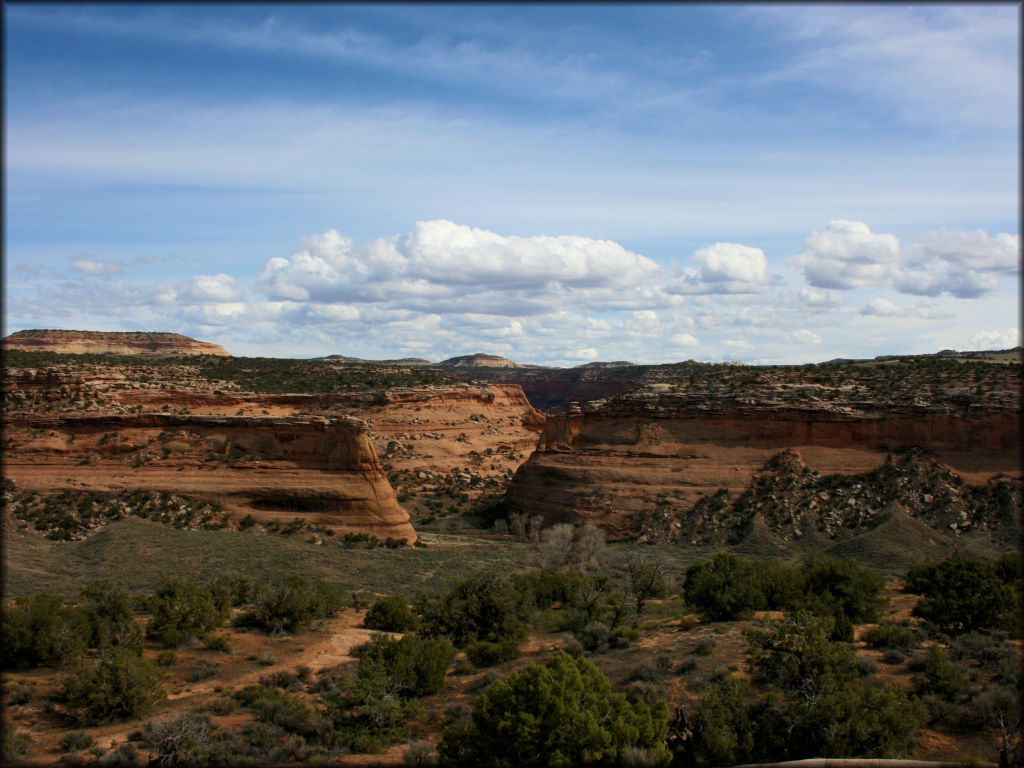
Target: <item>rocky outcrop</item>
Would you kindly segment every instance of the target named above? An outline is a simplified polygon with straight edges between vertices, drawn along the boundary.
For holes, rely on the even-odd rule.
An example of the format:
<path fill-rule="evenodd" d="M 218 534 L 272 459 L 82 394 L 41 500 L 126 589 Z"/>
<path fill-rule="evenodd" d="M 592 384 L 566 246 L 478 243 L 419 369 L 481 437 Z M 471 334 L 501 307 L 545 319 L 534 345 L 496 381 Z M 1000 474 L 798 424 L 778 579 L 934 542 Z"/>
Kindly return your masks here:
<path fill-rule="evenodd" d="M 481 353 L 450 358 L 438 363 L 438 367 L 447 369 L 456 368 L 476 367 L 493 368 L 518 368 L 529 367 L 514 362 L 506 358 L 498 356 Z"/>
<path fill-rule="evenodd" d="M 358 419 L 315 417 L 245 417 L 148 413 L 62 416 L 22 415 L 8 425 L 5 475 L 21 490 L 42 492 L 71 488 L 110 493 L 141 489 L 172 492 L 206 502 L 215 502 L 237 515 L 252 514 L 257 521 L 287 521 L 297 518 L 344 533 L 353 532 L 413 541 L 417 538 L 406 512 L 399 506 L 370 442 L 367 425 Z"/>
<path fill-rule="evenodd" d="M 595 523 L 617 538 L 636 536 L 656 516 L 681 523 L 680 530 L 689 530 L 687 516 L 699 513 L 698 504 L 722 490 L 732 498 L 745 492 L 771 457 L 788 448 L 799 452 L 807 466 L 822 474 L 853 474 L 875 470 L 893 453 L 912 448 L 922 449 L 970 483 L 984 483 L 999 473 L 1021 476 L 1020 408 L 1011 390 L 996 388 L 985 397 L 961 397 L 955 393 L 929 398 L 885 401 L 844 397 L 808 399 L 783 392 L 723 394 L 658 384 L 549 417 L 535 451 L 513 478 L 505 502 L 508 511 L 543 515 L 548 522 Z M 857 394 L 855 386 L 844 391 Z"/>
<path fill-rule="evenodd" d="M 130 332 L 106 332 L 63 330 L 27 330 L 14 333 L 2 340 L 3 348 L 10 350 L 51 352 L 63 354 L 105 354 L 129 356 L 180 356 L 203 355 L 230 356 L 229 352 L 219 345 L 199 341 L 183 335 L 172 333 Z"/>

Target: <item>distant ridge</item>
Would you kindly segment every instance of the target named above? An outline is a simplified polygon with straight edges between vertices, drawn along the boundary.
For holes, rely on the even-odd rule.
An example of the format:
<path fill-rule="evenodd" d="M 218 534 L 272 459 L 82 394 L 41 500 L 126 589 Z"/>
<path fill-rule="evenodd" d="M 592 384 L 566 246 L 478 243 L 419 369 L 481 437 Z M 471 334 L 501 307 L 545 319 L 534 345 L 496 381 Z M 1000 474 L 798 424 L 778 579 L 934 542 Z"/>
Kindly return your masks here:
<path fill-rule="evenodd" d="M 438 367 L 448 369 L 472 367 L 499 368 L 524 368 L 541 366 L 529 366 L 516 363 L 506 358 L 482 353 L 453 357 L 438 363 Z"/>
<path fill-rule="evenodd" d="M 396 365 L 419 366 L 432 366 L 435 364 L 428 360 L 420 358 L 405 358 L 395 359 L 373 360 L 346 356 L 338 354 L 334 354 L 315 358 L 314 359 L 337 362 L 359 364 L 383 364 Z"/>
<path fill-rule="evenodd" d="M 231 356 L 229 352 L 219 345 L 200 341 L 177 333 L 159 332 L 110 332 L 46 329 L 36 329 L 16 332 L 2 339 L 2 347 L 6 350 L 49 352 L 64 354 L 103 354 L 133 356 L 196 356 L 200 355 Z"/>
<path fill-rule="evenodd" d="M 615 361 L 613 362 L 592 362 L 579 365 L 574 368 L 603 369 L 635 366 L 635 363 L 627 361 Z"/>

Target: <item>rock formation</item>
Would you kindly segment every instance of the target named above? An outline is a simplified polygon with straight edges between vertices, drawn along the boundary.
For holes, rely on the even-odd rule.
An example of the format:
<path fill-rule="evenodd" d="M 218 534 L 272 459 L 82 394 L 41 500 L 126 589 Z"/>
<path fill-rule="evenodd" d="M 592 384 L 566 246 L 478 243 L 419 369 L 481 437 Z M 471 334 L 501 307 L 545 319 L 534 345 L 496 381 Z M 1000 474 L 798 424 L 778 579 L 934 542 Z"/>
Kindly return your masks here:
<path fill-rule="evenodd" d="M 365 423 L 351 418 L 302 417 L 298 418 L 216 416 L 146 413 L 57 416 L 24 414 L 8 425 L 4 475 L 20 490 L 46 492 L 70 487 L 108 494 L 141 489 L 170 492 L 220 506 L 238 516 L 250 514 L 258 521 L 286 523 L 296 518 L 343 533 L 351 532 L 416 541 L 407 513 L 398 504 L 371 445 Z"/>
<path fill-rule="evenodd" d="M 694 386 L 660 383 L 549 417 L 534 453 L 515 475 L 506 498 L 507 511 L 543 515 L 548 522 L 595 523 L 605 528 L 613 538 L 631 537 L 652 526 L 652 518 L 678 522 L 677 531 L 692 530 L 688 517 L 701 512 L 697 505 L 724 490 L 731 499 L 747 490 L 772 457 L 788 448 L 797 451 L 806 465 L 820 474 L 856 474 L 878 469 L 890 454 L 919 447 L 971 484 L 984 484 L 1000 472 L 1017 479 L 1021 473 L 1019 373 L 1006 366 L 986 366 L 984 387 L 971 386 L 971 377 L 954 370 L 947 376 L 922 372 L 889 381 L 887 371 L 847 372 L 832 385 L 815 381 L 808 375 L 743 372 L 745 387 L 732 382 Z"/>
<path fill-rule="evenodd" d="M 450 358 L 438 363 L 438 367 L 449 369 L 454 368 L 480 367 L 487 368 L 514 368 L 533 367 L 516 363 L 506 358 L 488 354 L 478 353 L 475 354 Z"/>
<path fill-rule="evenodd" d="M 202 355 L 231 356 L 229 352 L 219 345 L 200 341 L 175 333 L 76 331 L 72 330 L 26 330 L 14 333 L 2 340 L 3 348 L 11 350 L 51 352 L 65 354 L 105 354 L 131 356 L 179 356 Z"/>

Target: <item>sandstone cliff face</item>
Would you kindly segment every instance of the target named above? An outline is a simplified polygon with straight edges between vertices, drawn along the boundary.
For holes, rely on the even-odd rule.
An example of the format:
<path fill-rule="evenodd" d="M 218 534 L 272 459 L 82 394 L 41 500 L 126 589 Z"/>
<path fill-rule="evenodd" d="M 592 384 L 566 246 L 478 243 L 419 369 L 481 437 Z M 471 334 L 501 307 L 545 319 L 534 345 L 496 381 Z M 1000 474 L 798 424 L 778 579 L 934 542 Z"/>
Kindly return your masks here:
<path fill-rule="evenodd" d="M 508 511 L 543 515 L 548 522 L 594 523 L 605 528 L 612 537 L 633 536 L 650 523 L 652 515 L 684 520 L 700 502 L 722 490 L 733 496 L 743 493 L 772 456 L 785 449 L 797 450 L 808 467 L 821 474 L 870 472 L 883 464 L 890 453 L 921 447 L 972 483 L 984 483 L 999 473 L 1020 476 L 1020 409 L 1011 398 L 1005 402 L 995 398 L 986 403 L 937 399 L 928 402 L 883 404 L 849 400 L 796 404 L 766 397 L 753 402 L 703 393 L 698 397 L 679 388 L 657 385 L 549 418 L 535 452 L 514 476 L 505 501 Z"/>
<path fill-rule="evenodd" d="M 4 349 L 26 351 L 41 351 L 65 354 L 105 354 L 131 356 L 177 356 L 200 355 L 230 356 L 229 352 L 219 345 L 199 341 L 179 334 L 169 333 L 74 331 L 59 330 L 30 330 L 15 333 L 1 340 Z"/>
<path fill-rule="evenodd" d="M 368 533 L 379 538 L 417 539 L 406 512 L 400 507 L 376 457 L 364 423 L 355 419 L 314 417 L 294 418 L 179 415 L 151 413 L 135 415 L 23 416 L 8 425 L 5 475 L 21 490 L 45 492 L 69 487 L 107 493 L 140 489 L 170 491 L 203 501 L 215 502 L 237 514 L 251 514 L 260 522 L 298 518 L 342 532 Z"/>

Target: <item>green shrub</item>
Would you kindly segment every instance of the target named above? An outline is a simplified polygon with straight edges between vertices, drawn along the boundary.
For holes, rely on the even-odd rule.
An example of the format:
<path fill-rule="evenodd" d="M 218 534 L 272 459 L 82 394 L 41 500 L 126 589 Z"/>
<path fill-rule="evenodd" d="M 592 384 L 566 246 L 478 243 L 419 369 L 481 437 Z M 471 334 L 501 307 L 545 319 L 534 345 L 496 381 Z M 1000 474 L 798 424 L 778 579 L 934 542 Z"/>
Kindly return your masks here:
<path fill-rule="evenodd" d="M 914 614 L 934 623 L 939 629 L 950 634 L 957 634 L 1002 626 L 1014 614 L 1017 606 L 1013 589 L 1000 576 L 995 565 L 989 562 L 970 558 L 957 553 L 944 560 L 912 567 L 905 578 L 905 591 L 923 595 L 914 608 Z"/>
<path fill-rule="evenodd" d="M 849 642 L 853 640 L 853 624 L 876 620 L 880 610 L 886 603 L 883 593 L 884 583 L 882 579 L 863 569 L 852 560 L 819 555 L 806 559 L 800 569 L 803 578 L 805 594 L 791 609 L 807 610 L 817 615 L 834 617 L 833 638 Z"/>
<path fill-rule="evenodd" d="M 70 708 L 77 711 L 80 722 L 87 724 L 103 723 L 123 719 L 142 717 L 149 713 L 156 702 L 162 700 L 165 694 L 160 682 L 160 671 L 153 662 L 122 649 L 115 649 L 108 658 L 101 659 L 97 664 L 83 662 L 65 680 L 62 697 Z"/>
<path fill-rule="evenodd" d="M 455 582 L 445 593 L 435 597 L 420 597 L 418 611 L 422 617 L 421 630 L 425 636 L 448 637 L 458 648 L 476 640 L 488 640 L 494 642 L 522 639 L 526 633 L 526 622 L 532 608 L 520 592 L 516 590 L 509 579 L 501 575 L 483 572 Z"/>
<path fill-rule="evenodd" d="M 206 650 L 217 651 L 226 653 L 230 651 L 230 644 L 228 636 L 222 633 L 208 633 L 202 637 L 203 646 Z"/>
<path fill-rule="evenodd" d="M 146 724 L 145 740 L 154 758 L 153 762 L 158 765 L 195 765 L 205 763 L 210 756 L 213 730 L 208 716 L 193 712 L 187 712 L 153 723 Z"/>
<path fill-rule="evenodd" d="M 640 702 L 630 703 L 623 694 L 613 693 L 606 677 L 590 661 L 557 651 L 543 665 L 533 664 L 505 679 L 497 681 L 474 701 L 471 723 L 446 730 L 439 748 L 442 764 L 456 766 L 485 766 L 516 767 L 614 764 L 628 747 L 647 749 L 656 760 L 667 762 L 669 755 L 663 743 L 667 732 L 667 706 L 662 701 L 653 709 Z"/>
<path fill-rule="evenodd" d="M 893 624 L 880 624 L 867 630 L 862 638 L 869 647 L 905 651 L 919 646 L 919 641 L 916 632 L 906 627 Z"/>
<path fill-rule="evenodd" d="M 925 655 L 923 676 L 915 677 L 914 681 L 916 691 L 921 695 L 932 694 L 948 701 L 957 700 L 966 690 L 966 674 L 960 666 L 948 660 L 942 650 L 936 644 L 928 647 Z"/>
<path fill-rule="evenodd" d="M 329 617 L 342 607 L 344 600 L 340 590 L 334 585 L 322 581 L 312 582 L 298 575 L 289 575 L 282 579 L 261 585 L 256 590 L 252 609 L 236 618 L 236 623 L 241 626 L 258 628 L 271 633 L 297 632 L 316 619 Z"/>
<path fill-rule="evenodd" d="M 218 628 L 227 617 L 227 607 L 218 607 L 210 590 L 195 584 L 177 581 L 164 584 L 149 600 L 149 607 L 152 613 L 146 632 L 147 636 L 168 647 L 181 646 Z"/>
<path fill-rule="evenodd" d="M 419 621 L 418 617 L 410 610 L 408 603 L 402 595 L 394 595 L 378 599 L 364 616 L 363 623 L 365 627 L 382 631 L 404 633 L 415 629 Z"/>
<path fill-rule="evenodd" d="M 0 626 L 0 645 L 3 655 L 3 669 L 27 668 L 42 665 L 55 666 L 67 662 L 85 651 L 91 632 L 89 618 L 86 612 L 77 607 L 65 605 L 59 596 L 42 593 L 17 601 L 14 606 L 3 611 Z"/>
<path fill-rule="evenodd" d="M 33 742 L 28 734 L 17 731 L 12 723 L 4 722 L 0 731 L 1 740 L 0 745 L 0 759 L 9 764 L 19 762 L 29 754 Z"/>
<path fill-rule="evenodd" d="M 81 607 L 88 617 L 90 626 L 89 647 L 102 649 L 110 645 L 129 648 L 141 654 L 143 644 L 142 634 L 135 622 L 135 615 L 133 607 L 133 598 L 122 585 L 110 580 L 99 580 L 93 582 L 83 589 Z"/>
<path fill-rule="evenodd" d="M 76 752 L 84 750 L 94 745 L 94 739 L 83 732 L 68 732 L 61 737 L 59 744 L 61 752 Z"/>
<path fill-rule="evenodd" d="M 367 679 L 375 677 L 385 678 L 396 692 L 403 697 L 421 697 L 438 692 L 443 685 L 445 674 L 456 653 L 452 644 L 445 638 L 428 642 L 416 635 L 408 634 L 398 640 L 385 636 L 377 636 L 360 654 L 357 679 Z"/>
<path fill-rule="evenodd" d="M 496 643 L 485 641 L 477 641 L 466 646 L 465 651 L 470 662 L 477 668 L 482 668 L 494 666 L 518 658 L 519 654 L 518 644 L 514 642 Z"/>
<path fill-rule="evenodd" d="M 684 594 L 686 601 L 711 621 L 732 620 L 766 607 L 766 600 L 757 572 L 754 567 L 732 554 L 720 553 L 709 563 L 695 563 L 685 570 Z"/>
<path fill-rule="evenodd" d="M 764 696 L 756 694 L 747 679 L 726 677 L 713 683 L 702 698 L 693 726 L 695 734 L 690 759 L 697 766 L 792 760 L 824 755 L 839 757 L 891 757 L 910 753 L 910 738 L 923 723 L 927 713 L 918 700 L 909 698 L 900 686 L 878 687 L 865 678 L 850 645 L 831 640 L 834 618 L 800 614 L 780 620 L 767 620 L 745 631 L 754 670 L 769 689 Z"/>

